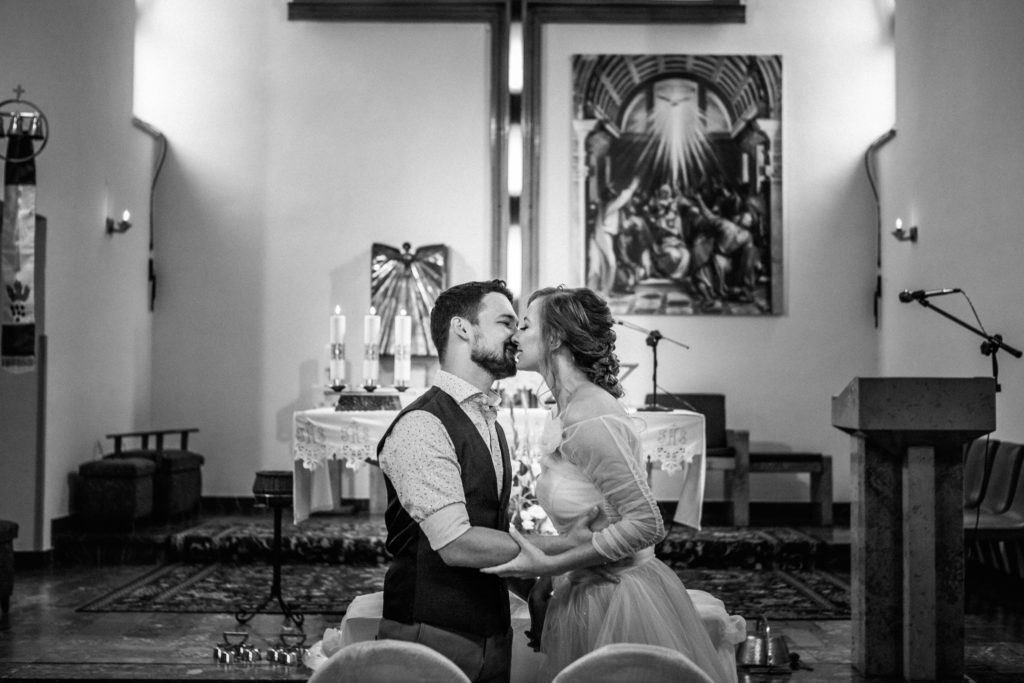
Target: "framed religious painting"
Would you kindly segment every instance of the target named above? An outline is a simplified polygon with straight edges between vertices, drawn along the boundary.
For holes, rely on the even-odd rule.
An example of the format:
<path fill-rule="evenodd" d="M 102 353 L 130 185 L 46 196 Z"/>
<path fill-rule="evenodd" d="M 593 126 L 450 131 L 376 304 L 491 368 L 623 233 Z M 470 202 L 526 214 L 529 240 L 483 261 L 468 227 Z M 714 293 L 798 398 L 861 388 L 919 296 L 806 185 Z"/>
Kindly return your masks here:
<path fill-rule="evenodd" d="M 605 296 L 615 314 L 660 315 L 773 315 L 781 312 L 781 227 L 782 189 L 781 176 L 782 56 L 751 54 L 579 54 L 571 56 L 572 110 L 573 204 L 578 207 L 575 228 L 581 236 L 582 274 L 586 285 Z"/>

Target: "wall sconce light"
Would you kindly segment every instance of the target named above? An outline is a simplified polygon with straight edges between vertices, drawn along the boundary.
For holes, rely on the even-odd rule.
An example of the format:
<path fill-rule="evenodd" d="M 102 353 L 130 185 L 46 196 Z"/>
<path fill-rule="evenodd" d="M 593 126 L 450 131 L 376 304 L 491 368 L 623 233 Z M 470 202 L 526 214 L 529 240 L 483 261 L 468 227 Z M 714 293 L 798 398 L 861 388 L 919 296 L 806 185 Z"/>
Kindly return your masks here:
<path fill-rule="evenodd" d="M 898 241 L 907 241 L 916 242 L 918 235 L 918 226 L 913 226 L 908 228 L 904 228 L 902 220 L 898 217 L 895 222 L 895 228 L 891 233 Z"/>
<path fill-rule="evenodd" d="M 128 231 L 132 226 L 131 220 L 131 215 L 129 211 L 125 209 L 120 220 L 116 220 L 110 216 L 106 220 L 106 230 L 107 234 L 122 234 Z"/>

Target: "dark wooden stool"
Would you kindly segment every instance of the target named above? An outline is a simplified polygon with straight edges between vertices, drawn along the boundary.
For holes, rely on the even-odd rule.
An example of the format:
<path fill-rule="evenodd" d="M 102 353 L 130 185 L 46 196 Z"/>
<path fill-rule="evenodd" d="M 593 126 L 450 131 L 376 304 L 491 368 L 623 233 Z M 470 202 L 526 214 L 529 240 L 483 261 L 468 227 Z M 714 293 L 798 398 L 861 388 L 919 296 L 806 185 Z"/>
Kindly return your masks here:
<path fill-rule="evenodd" d="M 13 592 L 14 576 L 14 561 L 13 540 L 18 537 L 19 525 L 12 521 L 0 520 L 0 615 L 7 615 L 10 605 L 10 598 Z"/>
<path fill-rule="evenodd" d="M 257 471 L 253 487 L 253 491 L 257 504 L 271 506 L 274 514 L 274 531 L 272 547 L 272 564 L 273 570 L 270 594 L 254 607 L 241 606 L 235 614 L 236 620 L 241 623 L 245 623 L 252 619 L 257 613 L 266 612 L 266 607 L 276 600 L 285 618 L 289 620 L 301 630 L 304 619 L 302 614 L 292 609 L 283 598 L 281 584 L 282 510 L 291 506 L 293 501 L 293 471 Z"/>
<path fill-rule="evenodd" d="M 202 455 L 188 449 L 189 435 L 198 432 L 198 428 L 180 428 L 176 429 L 154 430 L 110 434 L 106 436 L 114 441 L 114 452 L 105 457 L 112 458 L 144 458 L 152 461 L 156 467 L 154 475 L 153 514 L 154 521 L 163 523 L 180 516 L 194 515 L 198 510 L 201 502 L 202 484 L 201 468 L 205 461 Z M 165 440 L 169 437 L 178 437 L 178 448 L 165 447 Z M 133 439 L 138 441 L 139 448 L 125 448 L 125 442 Z"/>
<path fill-rule="evenodd" d="M 153 483 L 156 467 L 150 460 L 139 458 L 106 459 L 85 462 L 78 467 L 79 480 L 76 510 L 87 522 L 121 525 L 132 529 L 137 520 L 150 517 L 153 510 Z"/>
<path fill-rule="evenodd" d="M 809 473 L 811 501 L 814 505 L 814 523 L 823 526 L 831 526 L 833 521 L 832 509 L 833 499 L 832 460 L 830 456 L 817 453 L 763 453 L 751 452 L 749 462 L 749 473 Z"/>

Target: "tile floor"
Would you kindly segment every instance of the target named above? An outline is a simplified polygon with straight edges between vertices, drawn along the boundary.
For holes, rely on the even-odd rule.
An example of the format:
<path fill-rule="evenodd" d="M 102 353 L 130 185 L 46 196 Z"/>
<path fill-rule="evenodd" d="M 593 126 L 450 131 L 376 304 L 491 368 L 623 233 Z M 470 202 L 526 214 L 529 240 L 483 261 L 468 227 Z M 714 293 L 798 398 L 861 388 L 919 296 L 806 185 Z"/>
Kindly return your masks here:
<path fill-rule="evenodd" d="M 75 612 L 75 608 L 152 569 L 153 565 L 118 565 L 96 566 L 76 564 L 44 569 L 18 570 L 11 613 L 0 622 L 0 679 L 43 680 L 113 679 L 158 681 L 279 680 L 307 680 L 309 672 L 303 668 L 262 663 L 221 665 L 214 661 L 213 649 L 224 631 L 240 630 L 232 615 L 160 614 L 87 614 Z M 968 680 L 980 683 L 1024 682 L 1024 582 L 1011 582 L 987 573 L 972 570 L 967 590 L 966 652 Z M 850 683 L 864 681 L 851 667 L 851 625 L 849 621 L 775 621 L 773 630 L 785 636 L 788 645 L 814 671 L 800 670 L 784 676 L 740 675 L 741 683 Z M 252 642 L 262 649 L 275 645 L 284 624 L 280 616 L 258 615 L 245 627 Z M 318 640 L 325 627 L 334 625 L 324 617 L 309 615 L 304 628 L 311 641 Z"/>

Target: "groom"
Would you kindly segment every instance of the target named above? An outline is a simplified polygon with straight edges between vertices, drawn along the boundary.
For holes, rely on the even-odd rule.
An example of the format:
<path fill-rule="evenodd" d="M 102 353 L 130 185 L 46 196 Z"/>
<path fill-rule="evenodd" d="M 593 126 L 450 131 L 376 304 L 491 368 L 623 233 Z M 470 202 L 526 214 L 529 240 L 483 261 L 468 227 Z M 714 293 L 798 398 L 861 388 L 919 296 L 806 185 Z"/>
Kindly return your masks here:
<path fill-rule="evenodd" d="M 505 436 L 496 419 L 499 397 L 490 389 L 495 381 L 516 374 L 517 321 L 512 294 L 501 280 L 456 285 L 440 294 L 431 313 L 431 335 L 438 352 L 441 368 L 432 387 L 399 414 L 378 444 L 378 458 L 387 489 L 387 550 L 394 556 L 384 582 L 384 607 L 377 637 L 419 642 L 442 653 L 458 665 L 472 681 L 507 682 L 510 678 L 511 636 L 508 590 L 504 579 L 477 571 L 515 558 L 520 547 L 508 533 L 511 462 Z"/>

